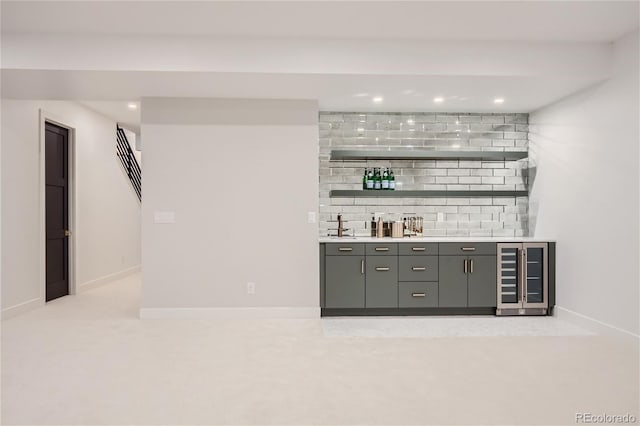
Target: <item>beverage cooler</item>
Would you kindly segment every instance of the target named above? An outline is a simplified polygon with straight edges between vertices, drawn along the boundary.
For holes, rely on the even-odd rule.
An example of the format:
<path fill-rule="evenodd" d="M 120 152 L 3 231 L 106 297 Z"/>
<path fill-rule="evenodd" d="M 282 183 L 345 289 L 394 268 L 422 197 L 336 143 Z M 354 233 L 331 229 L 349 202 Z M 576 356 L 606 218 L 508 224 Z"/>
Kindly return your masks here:
<path fill-rule="evenodd" d="M 548 258 L 548 243 L 498 243 L 497 248 L 498 253 L 497 278 L 497 315 L 546 315 L 549 307 Z"/>

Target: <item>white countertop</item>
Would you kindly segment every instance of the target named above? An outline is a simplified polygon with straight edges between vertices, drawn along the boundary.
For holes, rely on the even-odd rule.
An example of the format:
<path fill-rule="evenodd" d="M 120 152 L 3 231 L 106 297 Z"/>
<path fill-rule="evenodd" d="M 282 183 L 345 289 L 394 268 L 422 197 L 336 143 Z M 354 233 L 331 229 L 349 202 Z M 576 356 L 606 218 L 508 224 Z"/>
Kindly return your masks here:
<path fill-rule="evenodd" d="M 411 237 L 397 238 L 385 237 L 381 238 L 360 236 L 358 237 L 319 237 L 319 243 L 368 243 L 400 243 L 451 242 L 536 242 L 554 242 L 555 239 L 538 238 L 528 237 L 428 237 Z"/>

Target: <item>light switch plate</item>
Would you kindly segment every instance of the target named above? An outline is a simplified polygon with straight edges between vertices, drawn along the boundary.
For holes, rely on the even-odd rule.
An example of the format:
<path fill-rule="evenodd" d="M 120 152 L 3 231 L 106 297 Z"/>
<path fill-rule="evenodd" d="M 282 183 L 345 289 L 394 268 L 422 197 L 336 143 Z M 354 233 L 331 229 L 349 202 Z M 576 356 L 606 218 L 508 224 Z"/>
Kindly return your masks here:
<path fill-rule="evenodd" d="M 308 212 L 308 223 L 312 224 L 315 223 L 316 223 L 316 213 L 314 212 Z"/>
<path fill-rule="evenodd" d="M 443 222 L 444 220 L 444 213 L 440 212 L 438 212 L 437 215 L 437 221 L 439 222 Z"/>
<path fill-rule="evenodd" d="M 154 212 L 154 223 L 159 224 L 168 224 L 175 223 L 175 212 L 171 211 L 158 211 Z"/>

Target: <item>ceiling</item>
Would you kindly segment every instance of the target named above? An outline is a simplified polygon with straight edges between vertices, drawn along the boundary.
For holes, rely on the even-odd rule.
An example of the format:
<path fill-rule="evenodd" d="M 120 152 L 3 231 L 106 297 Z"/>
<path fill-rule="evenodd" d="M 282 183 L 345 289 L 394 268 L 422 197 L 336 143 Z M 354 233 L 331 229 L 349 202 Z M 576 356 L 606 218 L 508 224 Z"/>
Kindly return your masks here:
<path fill-rule="evenodd" d="M 0 2 L 1 10 L 3 63 L 2 76 L 3 97 L 22 99 L 64 99 L 78 101 L 136 131 L 140 122 L 140 111 L 127 108 L 128 102 L 152 96 L 317 99 L 322 110 L 361 111 L 422 111 L 529 112 L 604 80 L 611 65 L 611 42 L 638 29 L 640 12 L 639 1 L 283 1 L 5 1 Z M 371 98 L 382 95 L 384 101 L 375 105 Z M 494 104 L 495 97 L 505 98 L 504 104 Z M 433 103 L 434 97 L 443 97 L 443 103 Z"/>
<path fill-rule="evenodd" d="M 639 3 L 635 1 L 167 1 L 2 1 L 2 32 L 94 34 L 195 35 L 266 37 L 388 39 L 469 40 L 505 41 L 564 41 L 593 42 L 612 41 L 639 26 Z"/>

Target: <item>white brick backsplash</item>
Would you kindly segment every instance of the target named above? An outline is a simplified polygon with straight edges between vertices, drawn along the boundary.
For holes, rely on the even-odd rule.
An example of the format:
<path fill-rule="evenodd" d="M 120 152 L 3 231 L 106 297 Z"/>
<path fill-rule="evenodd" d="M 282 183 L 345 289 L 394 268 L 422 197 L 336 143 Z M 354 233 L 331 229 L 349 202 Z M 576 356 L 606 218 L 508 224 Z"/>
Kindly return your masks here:
<path fill-rule="evenodd" d="M 507 139 L 518 139 L 520 140 L 527 139 L 527 132 L 505 132 L 504 134 L 504 138 Z"/>
<path fill-rule="evenodd" d="M 501 124 L 505 123 L 505 117 L 502 115 L 485 115 L 483 116 L 482 117 L 482 122 L 486 123 L 490 123 Z"/>
<path fill-rule="evenodd" d="M 450 176 L 469 176 L 471 171 L 470 169 L 465 169 L 459 168 L 461 169 L 447 169 L 447 175 Z"/>
<path fill-rule="evenodd" d="M 437 114 L 436 116 L 436 120 L 437 122 L 448 123 L 454 123 L 459 120 L 459 115 L 455 114 L 456 115 L 442 114 L 444 115 Z"/>
<path fill-rule="evenodd" d="M 372 167 L 393 168 L 396 178 L 397 190 L 469 190 L 526 189 L 528 161 L 430 160 L 380 160 L 328 161 L 331 150 L 340 148 L 356 150 L 393 148 L 400 149 L 425 148 L 451 150 L 454 143 L 465 149 L 489 151 L 526 151 L 528 146 L 528 114 L 423 113 L 322 113 L 319 118 L 319 190 L 320 200 L 319 235 L 326 235 L 328 228 L 336 226 L 328 220 L 342 212 L 359 235 L 369 235 L 369 229 L 364 227 L 373 212 L 386 212 L 385 220 L 394 220 L 411 211 L 425 219 L 425 234 L 433 236 L 525 236 L 528 231 L 528 197 L 423 198 L 351 197 L 329 198 L 329 190 L 346 189 L 357 190 L 361 189 L 363 169 Z M 445 214 L 445 221 L 437 222 L 438 213 Z"/>
<path fill-rule="evenodd" d="M 481 224 L 480 225 L 480 221 L 470 221 L 466 222 L 462 221 L 458 221 L 458 228 L 461 229 L 471 230 L 480 228 Z"/>
<path fill-rule="evenodd" d="M 471 176 L 493 176 L 494 174 L 493 170 L 491 169 L 473 169 L 475 170 L 471 170 Z"/>
<path fill-rule="evenodd" d="M 494 230 L 495 229 L 501 229 L 503 228 L 503 224 L 499 222 L 493 221 L 481 221 L 481 228 L 490 229 Z"/>
<path fill-rule="evenodd" d="M 482 162 L 480 161 L 470 161 L 460 160 L 459 162 L 459 166 L 457 167 L 463 168 L 467 168 L 472 169 L 481 168 L 482 166 Z"/>
<path fill-rule="evenodd" d="M 471 221 L 490 221 L 493 219 L 493 215 L 490 213 L 471 213 L 469 216 Z"/>
<path fill-rule="evenodd" d="M 492 234 L 491 230 L 479 229 L 472 229 L 474 230 L 470 230 L 469 235 L 471 237 L 490 237 L 493 235 Z"/>
<path fill-rule="evenodd" d="M 447 176 L 447 169 L 425 169 L 424 174 L 428 176 Z"/>
<path fill-rule="evenodd" d="M 514 176 L 512 177 L 505 177 L 505 184 L 523 184 L 524 182 L 524 177 L 522 176 Z"/>
<path fill-rule="evenodd" d="M 476 138 L 470 138 L 469 141 L 469 146 L 474 147 L 491 147 L 492 143 L 492 139 Z"/>
<path fill-rule="evenodd" d="M 459 206 L 464 205 L 468 205 L 470 204 L 470 200 L 467 198 L 447 198 L 447 205 L 455 205 Z"/>
<path fill-rule="evenodd" d="M 505 166 L 505 161 L 483 161 L 482 163 L 482 167 L 486 169 L 495 168 L 504 168 Z"/>
<path fill-rule="evenodd" d="M 425 169 L 421 169 L 405 168 L 407 169 L 402 169 L 402 176 L 418 176 L 425 175 Z"/>
<path fill-rule="evenodd" d="M 461 213 L 481 213 L 481 208 L 480 206 L 470 205 L 468 206 L 460 206 L 458 210 L 460 214 Z"/>
<path fill-rule="evenodd" d="M 436 163 L 436 168 L 457 168 L 458 166 L 458 161 L 453 161 L 437 160 Z"/>
<path fill-rule="evenodd" d="M 470 115 L 460 114 L 459 119 L 460 123 L 478 123 L 482 122 L 482 116 L 478 115 Z"/>
<path fill-rule="evenodd" d="M 413 179 L 415 184 L 432 184 L 436 182 L 436 176 L 415 176 Z"/>
<path fill-rule="evenodd" d="M 492 140 L 492 146 L 495 147 L 513 147 L 515 146 L 515 142 L 511 139 L 497 140 L 493 139 L 495 140 Z"/>
<path fill-rule="evenodd" d="M 481 197 L 483 198 L 477 197 L 473 197 L 475 198 L 470 198 L 470 204 L 476 206 L 488 206 L 492 205 L 492 199 L 489 197 Z"/>
<path fill-rule="evenodd" d="M 458 182 L 458 177 L 452 176 L 437 176 L 436 179 L 436 183 L 439 184 L 457 184 Z"/>
<path fill-rule="evenodd" d="M 460 177 L 459 178 L 459 183 L 462 184 L 481 184 L 481 177 L 477 176 L 462 176 Z"/>
<path fill-rule="evenodd" d="M 498 205 L 507 206 L 511 206 L 516 205 L 516 201 L 515 201 L 514 197 L 505 197 L 507 198 L 499 197 L 494 197 L 493 200 L 493 205 L 498 206 Z"/>
<path fill-rule="evenodd" d="M 482 184 L 488 184 L 497 185 L 504 184 L 504 179 L 506 178 L 499 176 L 490 176 L 492 177 L 486 176 L 488 177 L 481 177 L 482 181 Z"/>
<path fill-rule="evenodd" d="M 469 185 L 455 184 L 448 184 L 445 188 L 449 191 L 465 191 L 470 190 L 470 189 Z"/>
<path fill-rule="evenodd" d="M 503 177 L 510 176 L 516 176 L 516 170 L 514 169 L 494 169 L 493 172 L 493 176 L 505 176 Z"/>

